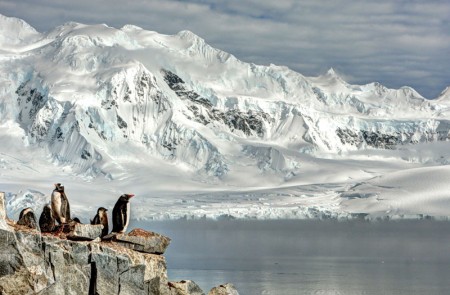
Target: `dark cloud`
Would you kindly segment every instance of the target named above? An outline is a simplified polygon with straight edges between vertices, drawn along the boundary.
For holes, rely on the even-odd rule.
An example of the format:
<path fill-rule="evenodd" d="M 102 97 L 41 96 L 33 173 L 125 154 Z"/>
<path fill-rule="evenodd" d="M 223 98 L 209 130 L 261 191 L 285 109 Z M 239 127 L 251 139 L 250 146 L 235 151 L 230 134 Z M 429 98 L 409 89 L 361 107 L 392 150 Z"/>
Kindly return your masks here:
<path fill-rule="evenodd" d="M 274 63 L 287 66 L 306 75 L 318 75 L 331 66 L 348 76 L 351 83 L 361 84 L 378 81 L 394 89 L 408 84 L 428 98 L 435 98 L 450 82 L 450 24 L 448 20 L 450 13 L 450 2 L 443 0 L 420 1 L 416 0 L 385 0 L 375 1 L 327 0 L 323 1 L 309 0 L 300 1 L 290 0 L 231 0 L 151 1 L 85 0 L 73 1 L 41 0 L 38 5 L 35 0 L 1 0 L 0 5 L 0 14 L 22 18 L 40 31 L 47 31 L 68 21 L 75 21 L 88 24 L 103 23 L 116 27 L 131 24 L 166 34 L 173 34 L 181 30 L 188 29 L 202 37 L 213 46 L 233 54 L 243 61 L 264 64 Z"/>

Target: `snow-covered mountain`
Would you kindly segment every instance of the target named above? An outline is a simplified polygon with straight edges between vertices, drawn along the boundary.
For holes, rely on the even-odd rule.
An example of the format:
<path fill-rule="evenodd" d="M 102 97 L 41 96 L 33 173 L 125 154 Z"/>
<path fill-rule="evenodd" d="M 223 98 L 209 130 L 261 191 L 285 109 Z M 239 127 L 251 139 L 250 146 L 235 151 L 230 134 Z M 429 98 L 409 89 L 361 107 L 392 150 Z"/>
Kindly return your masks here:
<path fill-rule="evenodd" d="M 214 48 L 192 32 L 183 31 L 175 35 L 163 35 L 131 25 L 118 29 L 102 25 L 66 24 L 46 33 L 39 33 L 22 20 L 0 16 L 0 135 L 4 144 L 0 150 L 3 185 L 12 194 L 31 196 L 29 191 L 44 191 L 55 177 L 71 183 L 89 181 L 90 189 L 78 189 L 87 193 L 95 191 L 101 201 L 114 203 L 111 193 L 130 189 L 146 196 L 140 200 L 140 217 L 207 216 L 231 215 L 252 217 L 305 216 L 325 211 L 331 214 L 363 213 L 342 208 L 342 198 L 348 200 L 348 191 L 361 181 L 401 170 L 431 165 L 447 164 L 448 154 L 443 146 L 449 139 L 450 127 L 448 89 L 437 100 L 427 100 L 411 88 L 389 89 L 378 83 L 363 85 L 350 85 L 332 69 L 319 77 L 306 77 L 285 67 L 248 64 L 230 54 Z M 305 191 L 320 198 L 312 204 L 280 205 L 287 197 L 300 199 L 306 195 Z M 79 197 L 78 202 L 80 215 L 85 205 L 95 207 L 87 197 Z M 25 182 L 34 184 L 24 187 L 10 179 L 18 175 Z M 158 203 L 167 214 L 146 210 Z M 232 213 L 240 203 L 245 213 Z M 163 201 L 153 194 L 168 196 Z M 22 174 L 23 167 L 29 167 L 30 171 Z M 431 145 L 433 152 L 424 155 Z"/>

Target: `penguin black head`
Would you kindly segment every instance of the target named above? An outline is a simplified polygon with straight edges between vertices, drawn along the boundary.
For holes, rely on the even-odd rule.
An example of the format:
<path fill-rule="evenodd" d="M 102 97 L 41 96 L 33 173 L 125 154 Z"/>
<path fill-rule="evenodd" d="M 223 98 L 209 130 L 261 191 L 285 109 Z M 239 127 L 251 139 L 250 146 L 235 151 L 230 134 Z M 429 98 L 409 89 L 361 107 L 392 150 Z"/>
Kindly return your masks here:
<path fill-rule="evenodd" d="M 126 202 L 130 201 L 128 200 L 134 196 L 134 194 L 133 194 L 122 194 L 119 199 L 122 201 Z"/>
<path fill-rule="evenodd" d="M 108 210 L 107 209 L 103 207 L 99 207 L 97 211 L 97 213 L 103 212 L 107 212 Z"/>
<path fill-rule="evenodd" d="M 64 187 L 65 186 L 61 185 L 61 183 L 57 183 L 53 185 L 55 185 L 55 190 L 59 192 L 64 192 Z"/>
<path fill-rule="evenodd" d="M 81 222 L 79 218 L 78 217 L 74 217 L 73 220 L 75 222 L 81 224 Z"/>

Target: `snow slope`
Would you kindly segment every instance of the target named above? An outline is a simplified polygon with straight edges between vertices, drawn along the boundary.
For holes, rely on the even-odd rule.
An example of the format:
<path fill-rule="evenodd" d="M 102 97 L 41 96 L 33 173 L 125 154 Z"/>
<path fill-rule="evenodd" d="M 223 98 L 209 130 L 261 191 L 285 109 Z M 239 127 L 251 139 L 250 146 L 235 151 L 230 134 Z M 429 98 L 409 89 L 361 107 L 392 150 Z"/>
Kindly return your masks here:
<path fill-rule="evenodd" d="M 186 30 L 174 35 L 163 35 L 131 25 L 118 29 L 103 25 L 65 24 L 45 34 L 37 32 L 22 20 L 0 15 L 0 189 L 8 193 L 8 207 L 13 216 L 26 206 L 33 206 L 38 212 L 47 201 L 54 182 L 63 182 L 75 213 L 86 220 L 99 206 L 112 207 L 120 193 L 133 191 L 137 196 L 133 201 L 134 218 L 285 218 L 377 216 L 449 216 L 450 210 L 445 193 L 447 189 L 445 177 L 450 156 L 447 150 L 450 130 L 448 90 L 438 100 L 427 100 L 411 88 L 389 89 L 378 83 L 350 85 L 332 69 L 319 77 L 306 77 L 285 67 L 248 64 L 227 53 L 209 46 L 203 39 Z"/>

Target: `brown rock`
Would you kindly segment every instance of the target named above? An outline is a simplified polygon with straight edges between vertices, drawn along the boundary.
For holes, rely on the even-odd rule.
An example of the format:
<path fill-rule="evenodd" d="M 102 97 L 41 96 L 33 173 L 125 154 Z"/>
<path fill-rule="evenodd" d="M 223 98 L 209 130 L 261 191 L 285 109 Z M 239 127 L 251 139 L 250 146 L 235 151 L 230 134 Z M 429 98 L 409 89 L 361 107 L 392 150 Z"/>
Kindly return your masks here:
<path fill-rule="evenodd" d="M 201 288 L 194 282 L 190 280 L 183 280 L 179 282 L 169 282 L 168 284 L 170 293 L 168 294 L 173 295 L 205 295 L 205 294 Z"/>
<path fill-rule="evenodd" d="M 170 243 L 170 238 L 157 233 L 152 232 L 141 229 L 134 229 L 128 234 L 117 234 L 115 238 L 116 242 L 125 247 L 141 252 L 149 253 L 154 254 L 163 254 Z"/>
<path fill-rule="evenodd" d="M 212 288 L 208 294 L 209 295 L 239 295 L 238 291 L 235 288 L 233 284 L 228 283 Z"/>
<path fill-rule="evenodd" d="M 73 228 L 69 234 L 67 236 L 68 239 L 75 240 L 93 240 L 100 237 L 102 233 L 103 227 L 104 226 L 100 224 L 96 225 L 86 224 L 74 223 L 70 226 L 73 226 Z"/>

